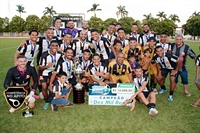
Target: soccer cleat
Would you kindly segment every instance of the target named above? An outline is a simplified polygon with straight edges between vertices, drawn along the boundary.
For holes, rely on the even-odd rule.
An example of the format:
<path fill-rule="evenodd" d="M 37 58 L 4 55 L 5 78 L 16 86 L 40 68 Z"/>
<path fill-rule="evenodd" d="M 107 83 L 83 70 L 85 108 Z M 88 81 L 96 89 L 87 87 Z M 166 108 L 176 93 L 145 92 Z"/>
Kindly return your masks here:
<path fill-rule="evenodd" d="M 47 110 L 50 104 L 51 103 L 46 102 L 43 108 L 45 109 L 43 110 Z"/>
<path fill-rule="evenodd" d="M 43 93 L 41 91 L 39 94 L 40 99 L 44 99 Z"/>
<path fill-rule="evenodd" d="M 153 93 L 154 91 L 157 95 L 158 93 L 158 92 L 156 88 L 153 88 Z"/>
<path fill-rule="evenodd" d="M 150 108 L 149 115 L 154 116 L 159 113 L 158 112 L 155 108 L 154 108 Z"/>
<path fill-rule="evenodd" d="M 53 112 L 58 112 L 58 106 L 57 108 L 56 104 L 51 104 L 51 108 Z"/>
<path fill-rule="evenodd" d="M 125 106 L 130 102 L 130 98 L 129 100 L 124 101 L 121 106 Z"/>
<path fill-rule="evenodd" d="M 160 94 L 167 92 L 167 89 L 162 89 L 157 93 Z"/>
<path fill-rule="evenodd" d="M 130 105 L 130 111 L 133 111 L 135 107 L 136 102 L 135 98 Z"/>
<path fill-rule="evenodd" d="M 9 110 L 10 113 L 12 113 L 16 110 L 15 109 L 11 107 Z"/>
<path fill-rule="evenodd" d="M 173 97 L 174 96 L 170 95 L 168 97 L 168 102 L 172 102 L 173 101 Z"/>

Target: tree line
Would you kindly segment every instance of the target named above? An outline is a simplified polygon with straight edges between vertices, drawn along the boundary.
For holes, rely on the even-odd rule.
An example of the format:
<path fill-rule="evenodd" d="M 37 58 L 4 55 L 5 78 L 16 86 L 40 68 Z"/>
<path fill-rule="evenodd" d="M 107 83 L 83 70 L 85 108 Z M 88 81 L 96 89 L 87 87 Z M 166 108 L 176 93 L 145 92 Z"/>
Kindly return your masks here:
<path fill-rule="evenodd" d="M 130 33 L 131 31 L 131 26 L 133 23 L 137 23 L 139 28 L 139 32 L 142 32 L 142 26 L 143 24 L 147 24 L 152 28 L 150 29 L 154 31 L 158 34 L 159 34 L 164 31 L 169 35 L 174 35 L 174 29 L 177 27 L 176 22 L 180 22 L 178 15 L 174 14 L 170 14 L 168 18 L 164 11 L 156 13 L 157 18 L 152 17 L 152 14 L 144 14 L 144 19 L 141 21 L 128 16 L 128 11 L 124 8 L 126 7 L 121 5 L 117 7 L 116 17 L 117 15 L 118 20 L 114 18 L 109 18 L 104 21 L 96 16 L 96 11 L 102 11 L 102 9 L 98 8 L 101 5 L 97 4 L 93 4 L 92 7 L 86 12 L 90 12 L 90 11 L 94 12 L 94 16 L 92 16 L 89 21 L 88 19 L 89 28 L 96 28 L 100 30 L 101 31 L 105 29 L 110 25 L 108 24 L 114 23 L 114 24 L 118 23 L 122 24 L 123 28 L 124 28 L 126 33 Z M 53 17 L 56 12 L 53 8 L 53 6 L 47 7 L 46 6 L 44 12 L 43 10 L 43 15 L 40 19 L 37 15 L 29 15 L 25 20 L 21 17 L 22 13 L 26 13 L 25 8 L 21 5 L 17 5 L 17 10 L 15 11 L 19 12 L 19 16 L 14 16 L 11 20 L 11 21 L 6 17 L 4 18 L 0 18 L 0 32 L 16 32 L 29 31 L 33 29 L 40 31 L 38 32 L 43 32 L 53 24 Z M 189 34 L 193 36 L 200 36 L 200 12 L 195 11 L 188 19 L 186 23 L 181 27 L 185 30 L 185 34 Z M 60 16 L 69 16 L 69 14 L 60 14 Z"/>

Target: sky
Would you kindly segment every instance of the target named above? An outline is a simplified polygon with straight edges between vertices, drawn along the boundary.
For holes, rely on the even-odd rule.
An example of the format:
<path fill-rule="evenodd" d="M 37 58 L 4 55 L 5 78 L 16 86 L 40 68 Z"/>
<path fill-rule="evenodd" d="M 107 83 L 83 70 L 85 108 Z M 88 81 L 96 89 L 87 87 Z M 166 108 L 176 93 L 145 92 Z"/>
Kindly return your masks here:
<path fill-rule="evenodd" d="M 92 15 L 93 17 L 94 12 L 87 12 L 87 10 L 91 9 L 93 4 L 95 3 L 100 5 L 98 8 L 102 9 L 102 11 L 97 11 L 97 17 L 102 18 L 100 19 L 105 20 L 108 18 L 113 18 L 117 19 L 116 12 L 118 11 L 117 8 L 120 5 L 125 6 L 125 9 L 129 12 L 128 16 L 141 21 L 144 19 L 144 14 L 148 15 L 149 14 L 151 13 L 153 17 L 157 17 L 156 14 L 163 11 L 167 14 L 167 18 L 168 17 L 172 14 L 176 14 L 178 15 L 181 22 L 179 23 L 175 23 L 179 26 L 185 24 L 187 20 L 195 11 L 200 12 L 200 0 L 136 0 L 82 0 L 0 0 L 0 17 L 4 18 L 5 17 L 11 18 L 16 15 L 20 15 L 19 14 L 16 10 L 17 10 L 17 6 L 15 5 L 22 5 L 24 6 L 27 13 L 23 13 L 21 17 L 25 19 L 28 15 L 32 15 L 34 14 L 38 16 L 39 17 L 43 16 L 43 12 L 47 6 L 48 7 L 53 6 L 54 10 L 58 13 L 84 13 L 86 18 L 84 19 L 89 20 Z"/>

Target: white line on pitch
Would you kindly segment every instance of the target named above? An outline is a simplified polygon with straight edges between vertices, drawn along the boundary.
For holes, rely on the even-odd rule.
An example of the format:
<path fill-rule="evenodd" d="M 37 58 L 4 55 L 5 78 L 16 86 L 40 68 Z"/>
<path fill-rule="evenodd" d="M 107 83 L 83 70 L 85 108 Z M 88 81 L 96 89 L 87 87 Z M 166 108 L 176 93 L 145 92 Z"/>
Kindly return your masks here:
<path fill-rule="evenodd" d="M 18 48 L 16 46 L 15 47 L 11 47 L 0 49 L 0 51 L 3 50 L 14 48 Z"/>

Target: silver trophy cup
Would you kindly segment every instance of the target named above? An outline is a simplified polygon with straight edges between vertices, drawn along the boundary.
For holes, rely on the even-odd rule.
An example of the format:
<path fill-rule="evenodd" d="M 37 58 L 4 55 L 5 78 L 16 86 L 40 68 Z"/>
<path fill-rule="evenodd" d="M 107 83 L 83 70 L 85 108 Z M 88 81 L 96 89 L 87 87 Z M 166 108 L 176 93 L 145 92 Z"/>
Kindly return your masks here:
<path fill-rule="evenodd" d="M 75 70 L 74 71 L 77 76 L 78 81 L 76 82 L 78 83 L 74 86 L 76 89 L 77 90 L 82 90 L 83 87 L 80 82 L 80 76 L 83 72 L 84 74 L 84 71 L 81 66 L 79 62 L 77 61 Z"/>

